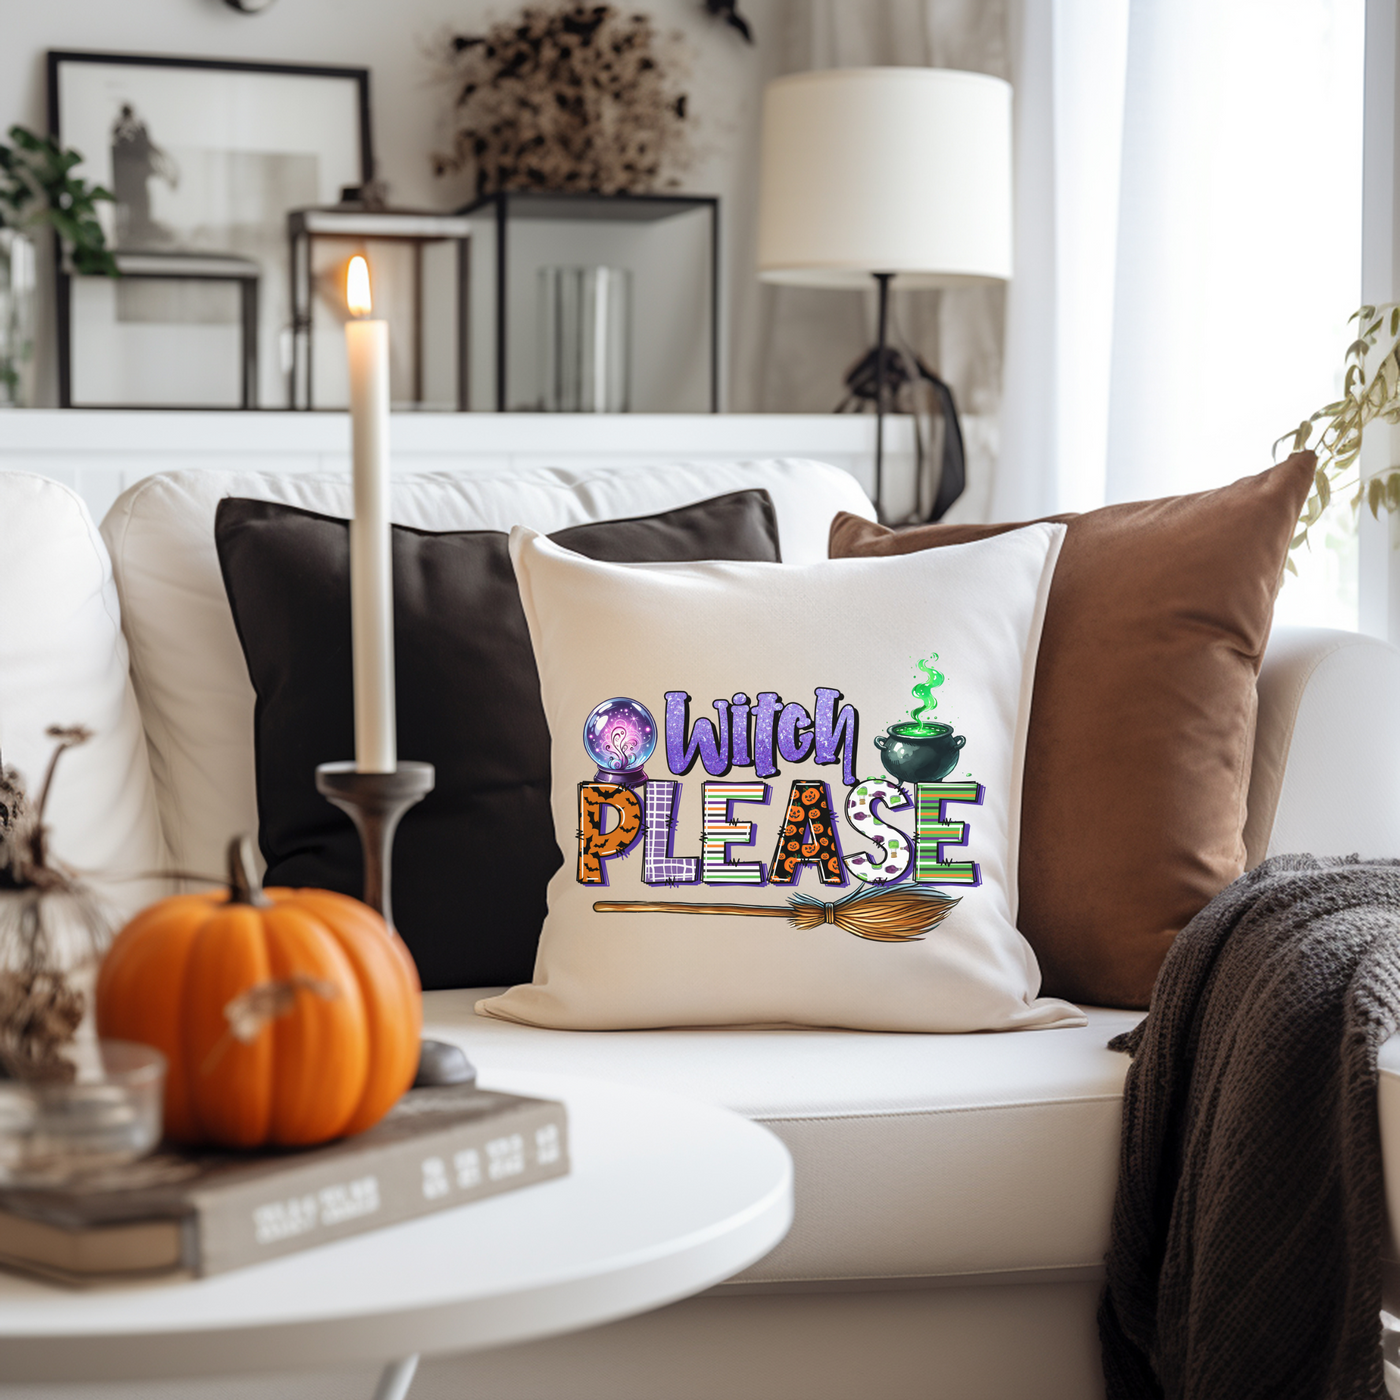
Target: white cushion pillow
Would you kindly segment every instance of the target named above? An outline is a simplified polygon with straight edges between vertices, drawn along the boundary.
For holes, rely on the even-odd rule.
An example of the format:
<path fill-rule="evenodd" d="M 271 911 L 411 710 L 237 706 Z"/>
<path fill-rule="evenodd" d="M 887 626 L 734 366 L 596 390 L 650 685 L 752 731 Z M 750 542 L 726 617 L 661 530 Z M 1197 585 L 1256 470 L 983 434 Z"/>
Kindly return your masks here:
<path fill-rule="evenodd" d="M 349 473 L 264 473 L 188 470 L 149 477 L 120 496 L 102 524 L 120 593 L 136 688 L 147 730 L 160 809 L 176 865 L 197 872 L 221 872 L 229 835 L 257 829 L 254 759 L 254 693 L 228 604 L 214 540 L 214 519 L 219 501 L 228 495 L 274 501 L 341 517 L 350 514 Z M 516 465 L 458 474 L 434 473 L 397 475 L 392 483 L 392 520 L 426 530 L 507 529 L 520 523 L 548 532 L 587 521 L 647 515 L 746 487 L 766 488 L 776 508 L 783 557 L 795 561 L 825 558 L 831 521 L 839 510 L 868 515 L 871 507 L 851 475 L 824 464 L 796 459 L 749 462 L 672 464 L 600 463 L 574 469 Z"/>
<path fill-rule="evenodd" d="M 843 560 L 803 565 L 736 563 L 620 565 L 588 561 L 523 528 L 510 541 L 552 735 L 553 813 L 564 864 L 553 880 L 534 982 L 477 1003 L 481 1013 L 544 1026 L 591 1029 L 726 1024 L 834 1026 L 887 1031 L 966 1031 L 1082 1024 L 1076 1007 L 1039 997 L 1035 955 L 1015 928 L 1016 846 L 1025 737 L 1042 614 L 1064 527 L 1044 523 L 985 541 L 893 558 Z M 957 903 L 920 938 L 921 914 L 941 895 Z M 912 693 L 932 668 L 947 684 Z"/>
<path fill-rule="evenodd" d="M 159 886 L 128 877 L 162 870 L 166 860 L 141 722 L 128 674 L 128 656 L 108 554 L 82 500 L 70 488 L 42 476 L 0 471 L 0 759 L 22 773 L 34 798 L 55 744 L 44 732 L 50 725 L 83 725 L 92 731 L 93 739 L 63 756 L 45 815 L 52 832 L 51 851 L 56 858 L 91 875 L 120 912 L 130 913 L 158 892 Z"/>

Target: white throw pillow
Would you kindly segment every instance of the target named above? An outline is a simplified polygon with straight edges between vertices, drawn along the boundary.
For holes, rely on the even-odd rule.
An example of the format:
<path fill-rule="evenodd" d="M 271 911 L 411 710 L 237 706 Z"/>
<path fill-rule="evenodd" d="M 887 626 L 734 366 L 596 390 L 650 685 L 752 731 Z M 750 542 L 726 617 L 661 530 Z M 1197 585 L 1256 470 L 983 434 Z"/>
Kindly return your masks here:
<path fill-rule="evenodd" d="M 553 812 L 564 864 L 554 879 L 533 982 L 477 1003 L 481 1013 L 538 1025 L 586 1029 L 735 1024 L 833 1026 L 885 1031 L 954 1032 L 1083 1024 L 1076 1007 L 1037 996 L 1040 978 L 1033 952 L 1015 928 L 1016 852 L 1024 746 L 1041 619 L 1064 527 L 1040 524 L 985 541 L 905 556 L 796 565 L 740 563 L 620 565 L 589 561 L 524 528 L 510 538 L 552 736 Z"/>
<path fill-rule="evenodd" d="M 108 554 L 81 498 L 61 483 L 29 473 L 0 472 L 0 759 L 21 772 L 35 798 L 54 746 L 45 729 L 54 724 L 87 726 L 94 737 L 63 756 L 46 811 L 54 857 L 89 874 L 120 912 L 128 915 L 162 890 L 159 885 L 129 878 L 162 870 L 167 864 L 142 726 L 128 673 L 128 656 Z"/>
<path fill-rule="evenodd" d="M 258 826 L 254 766 L 254 693 L 224 587 L 213 535 L 218 502 L 228 495 L 274 501 L 342 517 L 351 513 L 349 473 L 252 473 L 200 469 L 166 473 L 145 479 L 120 496 L 103 523 L 131 649 L 133 677 L 146 728 L 160 812 L 175 864 L 189 871 L 219 873 L 229 836 Z M 507 529 L 520 523 L 547 532 L 588 521 L 650 514 L 747 487 L 766 488 L 777 512 L 783 557 L 794 562 L 825 558 L 831 521 L 839 510 L 868 515 L 871 507 L 851 475 L 819 462 L 774 459 L 768 461 L 688 464 L 592 463 L 577 469 L 516 464 L 471 472 L 406 474 L 392 481 L 392 520 L 428 530 Z"/>

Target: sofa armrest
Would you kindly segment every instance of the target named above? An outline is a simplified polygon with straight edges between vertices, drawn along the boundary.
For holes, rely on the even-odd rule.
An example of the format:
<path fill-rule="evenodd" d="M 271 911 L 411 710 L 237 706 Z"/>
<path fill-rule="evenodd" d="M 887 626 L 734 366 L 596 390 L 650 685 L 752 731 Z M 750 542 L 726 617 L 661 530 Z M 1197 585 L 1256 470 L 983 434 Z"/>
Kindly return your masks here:
<path fill-rule="evenodd" d="M 1258 681 L 1259 709 L 1245 833 L 1249 867 L 1278 852 L 1400 858 L 1400 650 L 1362 634 L 1311 628 L 1277 628 L 1270 641 Z"/>
<path fill-rule="evenodd" d="M 1331 630 L 1280 628 L 1272 636 L 1258 680 L 1259 707 L 1246 836 L 1250 866 L 1273 854 L 1304 851 L 1319 855 L 1400 856 L 1400 672 L 1400 651 L 1371 637 Z M 1400 1314 L 1400 1079 L 1400 1034 L 1379 1047 L 1378 1109 L 1389 1232 L 1383 1255 L 1383 1307 Z M 1389 1353 L 1386 1360 L 1387 1381 L 1400 1378 Z"/>
<path fill-rule="evenodd" d="M 1392 1314 L 1400 1314 L 1400 1033 L 1390 1037 L 1380 1048 L 1378 1054 L 1378 1107 L 1388 1231 L 1382 1254 L 1383 1272 L 1383 1307 Z"/>

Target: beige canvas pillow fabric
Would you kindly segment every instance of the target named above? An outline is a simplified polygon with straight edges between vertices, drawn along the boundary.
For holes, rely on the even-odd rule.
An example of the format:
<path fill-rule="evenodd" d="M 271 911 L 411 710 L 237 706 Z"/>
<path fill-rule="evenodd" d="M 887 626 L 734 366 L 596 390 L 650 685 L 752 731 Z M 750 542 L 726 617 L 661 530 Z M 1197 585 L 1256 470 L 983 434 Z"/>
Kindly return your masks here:
<path fill-rule="evenodd" d="M 511 551 L 534 649 L 551 736 L 553 816 L 564 865 L 554 878 L 533 982 L 477 1003 L 481 1013 L 534 1025 L 587 1029 L 712 1025 L 833 1026 L 885 1031 L 954 1032 L 1083 1024 L 1073 1005 L 1040 997 L 1037 960 L 1015 927 L 1016 841 L 1031 687 L 1041 623 L 1064 527 L 1044 523 L 982 543 L 899 558 L 796 565 L 739 563 L 620 565 L 584 559 L 523 528 L 512 532 Z M 930 596 L 938 607 L 912 609 L 909 600 Z"/>

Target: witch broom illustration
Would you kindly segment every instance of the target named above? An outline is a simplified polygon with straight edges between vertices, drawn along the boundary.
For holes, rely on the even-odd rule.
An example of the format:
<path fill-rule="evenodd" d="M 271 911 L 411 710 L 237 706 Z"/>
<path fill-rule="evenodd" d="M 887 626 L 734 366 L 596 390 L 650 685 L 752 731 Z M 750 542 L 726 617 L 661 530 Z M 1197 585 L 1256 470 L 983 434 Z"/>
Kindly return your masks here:
<path fill-rule="evenodd" d="M 832 904 L 804 894 L 797 894 L 784 906 L 696 903 L 661 901 L 595 901 L 593 911 L 601 913 L 666 913 L 784 917 L 799 930 L 812 930 L 829 924 L 865 940 L 898 943 L 916 941 L 940 924 L 959 901 L 934 890 L 910 886 L 861 888 Z"/>

